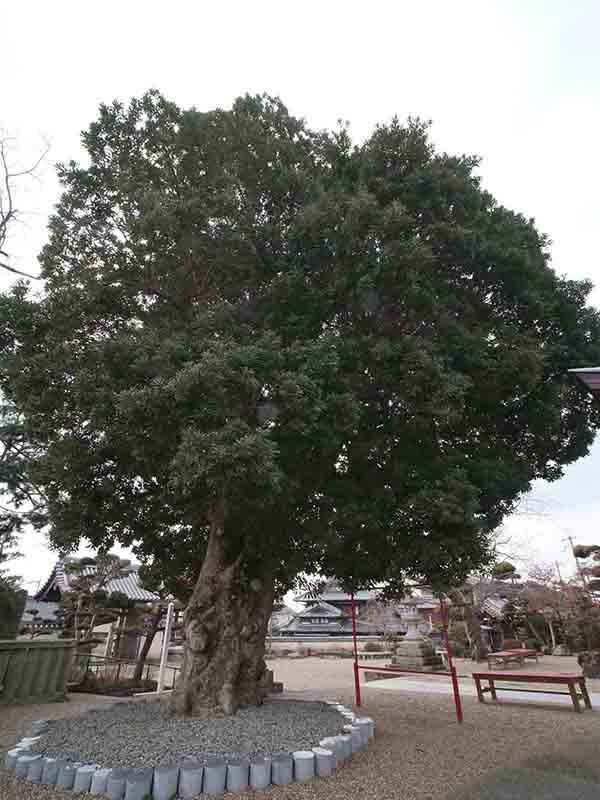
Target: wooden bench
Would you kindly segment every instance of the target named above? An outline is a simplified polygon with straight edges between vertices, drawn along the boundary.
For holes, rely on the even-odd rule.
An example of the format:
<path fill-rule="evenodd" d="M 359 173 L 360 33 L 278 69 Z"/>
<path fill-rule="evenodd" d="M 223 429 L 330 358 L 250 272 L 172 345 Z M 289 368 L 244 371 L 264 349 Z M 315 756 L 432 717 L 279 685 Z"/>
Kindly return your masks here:
<path fill-rule="evenodd" d="M 545 694 L 554 694 L 571 696 L 575 712 L 581 712 L 580 699 L 584 702 L 586 708 L 591 709 L 592 705 L 587 689 L 584 676 L 577 673 L 516 673 L 492 671 L 488 672 L 476 672 L 472 674 L 476 686 L 479 702 L 485 702 L 484 694 L 489 692 L 493 700 L 497 702 L 497 691 L 527 692 Z M 535 683 L 551 685 L 566 685 L 569 689 L 565 691 L 549 688 L 535 689 L 496 685 L 496 681 L 501 681 L 507 683 Z M 488 680 L 488 685 L 482 688 L 481 681 Z"/>
<path fill-rule="evenodd" d="M 451 677 L 452 673 L 448 669 L 431 671 L 420 669 L 406 668 L 388 664 L 379 666 L 375 666 L 358 664 L 359 671 L 363 671 L 365 682 L 373 680 L 379 680 L 387 678 L 400 677 L 406 674 L 440 676 Z"/>
<path fill-rule="evenodd" d="M 538 663 L 539 655 L 536 650 L 526 649 L 513 649 L 489 653 L 488 658 L 488 667 L 491 671 L 494 663 L 498 663 L 503 666 L 504 666 L 512 662 L 519 663 L 522 667 L 526 659 L 535 659 Z"/>

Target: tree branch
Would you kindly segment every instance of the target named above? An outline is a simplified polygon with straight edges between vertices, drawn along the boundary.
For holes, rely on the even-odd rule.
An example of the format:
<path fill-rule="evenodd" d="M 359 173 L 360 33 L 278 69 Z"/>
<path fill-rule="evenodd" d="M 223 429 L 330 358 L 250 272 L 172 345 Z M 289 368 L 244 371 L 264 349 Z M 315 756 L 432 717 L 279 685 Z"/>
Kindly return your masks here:
<path fill-rule="evenodd" d="M 0 261 L 0 268 L 4 269 L 12 273 L 28 278 L 35 280 L 40 280 L 41 276 L 32 275 L 10 266 L 4 262 Z"/>
<path fill-rule="evenodd" d="M 0 254 L 7 260 L 8 254 L 3 248 L 6 240 L 9 222 L 17 220 L 17 210 L 14 206 L 13 197 L 13 186 L 12 181 L 17 178 L 25 176 L 35 176 L 35 172 L 49 151 L 49 145 L 47 145 L 33 165 L 26 169 L 11 173 L 6 155 L 5 143 L 7 139 L 0 139 L 0 169 L 2 173 L 1 181 L 3 185 L 0 189 Z M 35 276 L 11 266 L 4 260 L 0 260 L 0 268 L 17 275 L 34 280 L 39 280 L 41 276 Z"/>

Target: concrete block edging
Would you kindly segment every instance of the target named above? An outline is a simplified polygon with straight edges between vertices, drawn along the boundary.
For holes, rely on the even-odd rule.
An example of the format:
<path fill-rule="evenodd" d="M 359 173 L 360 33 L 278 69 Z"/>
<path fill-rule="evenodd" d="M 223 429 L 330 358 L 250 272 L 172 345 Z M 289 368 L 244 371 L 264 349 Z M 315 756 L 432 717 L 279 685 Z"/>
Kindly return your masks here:
<path fill-rule="evenodd" d="M 340 764 L 374 739 L 375 723 L 370 717 L 359 717 L 350 710 L 336 701 L 324 701 L 340 713 L 340 727 L 338 734 L 321 740 L 310 750 L 273 754 L 248 760 L 190 762 L 189 758 L 178 764 L 145 768 L 107 768 L 97 764 L 69 763 L 63 760 L 31 753 L 31 746 L 48 732 L 49 724 L 47 720 L 36 720 L 31 726 L 31 736 L 22 738 L 13 748 L 2 754 L 2 766 L 20 777 L 34 782 L 81 791 L 91 796 L 106 794 L 113 800 L 132 800 L 151 796 L 153 800 L 172 800 L 175 796 L 183 800 L 197 796 L 200 789 L 208 794 L 265 789 L 271 785 L 278 785 L 332 775 Z"/>

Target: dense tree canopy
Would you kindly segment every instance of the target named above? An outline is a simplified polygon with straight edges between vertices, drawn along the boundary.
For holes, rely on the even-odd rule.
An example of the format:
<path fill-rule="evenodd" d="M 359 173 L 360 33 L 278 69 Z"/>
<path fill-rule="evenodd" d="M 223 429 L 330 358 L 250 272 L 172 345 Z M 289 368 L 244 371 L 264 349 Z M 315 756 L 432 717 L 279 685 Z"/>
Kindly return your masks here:
<path fill-rule="evenodd" d="M 37 457 L 43 453 L 30 426 L 26 417 L 17 410 L 13 402 L 2 400 L 0 394 L 0 542 L 3 536 L 7 544 L 16 542 L 16 536 L 27 524 L 42 529 L 47 523 L 46 504 L 42 489 L 34 479 L 32 467 Z M 2 318 L 2 304 L 0 300 L 0 318 Z"/>
<path fill-rule="evenodd" d="M 49 241 L 41 256 L 46 289 L 42 298 L 28 297 L 20 287 L 2 303 L 4 391 L 27 418 L 44 450 L 35 463 L 35 479 L 45 488 L 55 544 L 69 548 L 85 536 L 97 548 L 134 544 L 142 559 L 159 558 L 177 579 L 193 581 L 202 565 L 204 586 L 234 579 L 244 596 L 261 585 L 267 599 L 302 570 L 334 576 L 351 585 L 384 579 L 398 592 L 406 576 L 426 577 L 440 587 L 458 581 L 488 559 L 489 535 L 535 478 L 556 479 L 564 465 L 587 453 L 600 412 L 565 373 L 574 364 L 600 362 L 600 316 L 585 304 L 590 284 L 562 279 L 548 265 L 547 242 L 531 221 L 498 205 L 479 183 L 476 158 L 436 152 L 421 121 L 381 125 L 364 144 L 353 145 L 347 131 L 314 132 L 271 97 L 243 97 L 228 111 L 183 111 L 154 92 L 128 105 L 105 106 L 83 137 L 89 162 L 60 167 L 64 193 L 49 227 Z M 213 595 L 196 601 L 228 617 Z"/>

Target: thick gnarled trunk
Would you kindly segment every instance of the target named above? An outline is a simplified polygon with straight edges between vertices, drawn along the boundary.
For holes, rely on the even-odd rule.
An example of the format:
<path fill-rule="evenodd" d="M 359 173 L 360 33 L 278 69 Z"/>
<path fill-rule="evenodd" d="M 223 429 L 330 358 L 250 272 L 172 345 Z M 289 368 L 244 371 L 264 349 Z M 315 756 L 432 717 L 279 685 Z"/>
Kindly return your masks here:
<path fill-rule="evenodd" d="M 134 683 L 139 683 L 142 679 L 145 664 L 157 633 L 159 629 L 162 616 L 160 612 L 155 612 L 153 615 L 139 652 L 133 677 Z"/>
<path fill-rule="evenodd" d="M 169 702 L 169 714 L 192 715 L 203 712 L 208 708 L 217 708 L 227 714 L 234 714 L 241 706 L 261 704 L 268 691 L 268 675 L 264 659 L 266 635 L 269 617 L 272 611 L 274 582 L 272 574 L 263 568 L 260 574 L 248 576 L 241 556 L 232 563 L 228 563 L 225 554 L 223 525 L 214 524 L 211 533 L 206 556 L 193 594 L 184 615 L 184 659 L 178 682 Z"/>

